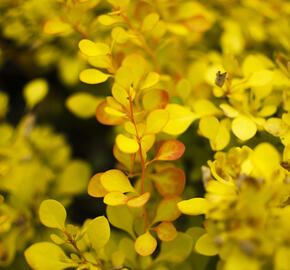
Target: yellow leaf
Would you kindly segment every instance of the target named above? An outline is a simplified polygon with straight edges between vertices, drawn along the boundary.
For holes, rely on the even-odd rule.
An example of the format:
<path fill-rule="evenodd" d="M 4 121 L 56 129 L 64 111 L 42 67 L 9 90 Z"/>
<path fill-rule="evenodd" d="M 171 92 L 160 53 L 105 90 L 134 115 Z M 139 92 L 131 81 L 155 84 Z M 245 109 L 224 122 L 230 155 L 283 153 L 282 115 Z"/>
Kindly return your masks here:
<path fill-rule="evenodd" d="M 86 39 L 82 39 L 79 43 L 78 45 L 80 49 L 81 52 L 87 56 L 92 56 L 105 55 L 110 53 L 110 49 L 108 45 L 100 42 L 96 43 L 90 40 Z"/>
<path fill-rule="evenodd" d="M 102 185 L 106 190 L 110 192 L 114 191 L 118 191 L 122 193 L 129 192 L 135 192 L 135 191 L 130 182 L 128 178 L 124 173 L 119 170 L 115 169 L 114 169 L 107 171 L 101 175 L 100 181 Z"/>
<path fill-rule="evenodd" d="M 222 121 L 217 132 L 214 137 L 210 139 L 210 143 L 213 150 L 218 151 L 219 151 L 226 147 L 228 144 L 230 140 L 230 136 L 229 129 L 226 124 L 225 121 L 229 119 L 224 119 L 226 120 Z"/>
<path fill-rule="evenodd" d="M 89 223 L 87 228 L 86 233 L 88 236 L 88 238 L 91 243 L 93 247 L 96 251 L 103 247 L 108 241 L 110 237 L 110 228 L 108 220 L 103 216 L 101 216 L 94 219 Z"/>
<path fill-rule="evenodd" d="M 240 113 L 231 106 L 227 104 L 221 104 L 220 107 L 223 111 L 225 115 L 231 118 L 237 117 L 239 114 Z"/>
<path fill-rule="evenodd" d="M 181 134 L 186 131 L 186 129 L 190 126 L 192 122 L 198 118 L 197 115 L 192 112 L 187 108 L 183 106 L 176 104 L 170 104 L 166 106 L 166 110 L 168 111 L 169 115 L 169 120 L 163 129 L 163 132 L 167 133 L 171 135 L 177 135 Z"/>
<path fill-rule="evenodd" d="M 36 79 L 32 81 L 31 81 L 27 84 L 25 86 L 23 90 L 23 94 L 26 102 L 29 108 L 30 109 L 31 109 L 43 99 L 47 95 L 48 91 L 48 86 L 47 82 L 43 79 Z"/>
<path fill-rule="evenodd" d="M 145 193 L 137 197 L 130 199 L 127 203 L 128 206 L 131 207 L 141 207 L 147 203 L 150 197 L 150 192 L 145 192 Z"/>
<path fill-rule="evenodd" d="M 142 84 L 140 88 L 141 90 L 149 88 L 154 86 L 158 83 L 160 79 L 160 75 L 158 73 L 154 72 L 149 72 L 145 79 L 145 80 Z"/>
<path fill-rule="evenodd" d="M 125 30 L 124 28 L 118 26 L 118 27 L 113 28 L 112 32 L 111 33 L 112 38 L 115 42 L 119 44 L 123 44 L 127 42 L 130 36 L 129 35 Z"/>
<path fill-rule="evenodd" d="M 218 254 L 218 250 L 215 244 L 214 243 L 213 239 L 206 233 L 207 234 L 202 235 L 197 241 L 195 245 L 195 248 L 197 252 L 203 255 L 209 256 L 213 256 L 217 254 Z"/>
<path fill-rule="evenodd" d="M 136 140 L 129 138 L 121 134 L 119 134 L 116 138 L 116 144 L 121 151 L 125 153 L 136 153 L 139 149 L 139 145 Z"/>
<path fill-rule="evenodd" d="M 235 135 L 240 139 L 243 140 L 247 140 L 251 138 L 256 134 L 257 128 L 256 124 L 251 120 L 248 118 L 244 116 L 239 116 L 233 120 L 232 123 L 232 130 Z"/>
<path fill-rule="evenodd" d="M 178 207 L 181 212 L 188 215 L 195 215 L 206 214 L 208 210 L 209 206 L 209 204 L 207 200 L 203 198 L 192 198 L 194 199 L 185 200 L 178 203 Z"/>
<path fill-rule="evenodd" d="M 52 243 L 48 242 L 40 242 L 33 245 L 26 249 L 24 254 L 27 262 L 32 269 L 43 270 L 60 270 L 68 268 L 73 268 L 78 266 L 78 264 L 73 262 L 72 260 L 68 258 L 60 247 Z"/>
<path fill-rule="evenodd" d="M 221 112 L 213 103 L 208 100 L 204 99 L 199 99 L 193 104 L 193 108 L 194 110 L 200 117 L 205 116 L 220 114 Z"/>
<path fill-rule="evenodd" d="M 106 81 L 111 75 L 107 74 L 104 73 L 96 69 L 85 69 L 80 73 L 79 77 L 82 82 L 89 84 L 98 84 Z"/>
<path fill-rule="evenodd" d="M 201 118 L 201 119 L 199 123 L 199 129 L 202 135 L 207 138 L 212 139 L 215 137 L 219 129 L 220 125 L 220 124 L 217 118 L 213 116 L 208 116 Z"/>
<path fill-rule="evenodd" d="M 143 97 L 142 102 L 144 109 L 151 111 L 155 109 L 161 109 L 165 108 L 168 103 L 169 99 L 169 95 L 167 91 L 158 89 L 152 89 L 145 93 Z"/>
<path fill-rule="evenodd" d="M 91 179 L 88 186 L 88 194 L 93 197 L 104 197 L 108 192 L 103 186 L 101 183 L 101 175 L 102 177 L 103 173 L 96 173 Z"/>
<path fill-rule="evenodd" d="M 147 116 L 146 123 L 146 133 L 150 134 L 151 133 L 155 134 L 160 132 L 164 127 L 168 121 L 169 116 L 167 111 L 165 110 L 160 109 L 149 112 L 151 113 Z"/>
<path fill-rule="evenodd" d="M 47 34 L 58 34 L 66 32 L 71 29 L 71 26 L 68 24 L 62 21 L 58 18 L 53 18 L 55 19 L 49 19 L 44 25 L 44 32 Z"/>
<path fill-rule="evenodd" d="M 274 171 L 279 169 L 280 167 L 280 156 L 277 150 L 271 144 L 267 143 L 262 143 L 255 147 L 255 148 L 252 154 L 252 160 L 254 164 L 254 169 L 259 170 L 260 174 L 267 176 L 265 177 L 270 177 Z"/>
<path fill-rule="evenodd" d="M 262 71 L 258 71 L 254 73 L 253 73 L 249 79 L 248 84 L 252 87 L 257 87 L 264 86 L 270 83 L 272 83 L 271 82 L 273 78 L 273 72 L 268 70 L 260 70 Z"/>
<path fill-rule="evenodd" d="M 119 68 L 115 75 L 115 82 L 122 87 L 129 93 L 129 90 L 133 82 L 132 71 L 130 68 L 123 66 Z"/>
<path fill-rule="evenodd" d="M 147 15 L 144 19 L 142 23 L 142 28 L 141 26 L 142 31 L 151 31 L 157 24 L 159 20 L 159 14 L 157 13 L 151 13 Z"/>
<path fill-rule="evenodd" d="M 86 93 L 76 93 L 72 95 L 66 100 L 66 107 L 73 113 L 77 116 L 83 118 L 89 118 L 95 116 L 97 107 L 103 100 L 102 98 L 96 97 L 90 94 Z"/>
<path fill-rule="evenodd" d="M 178 233 L 176 230 L 176 229 L 172 223 L 171 222 L 163 221 L 165 222 L 161 222 L 155 229 L 160 240 L 165 241 L 163 242 L 168 242 L 173 240 L 177 237 Z"/>
<path fill-rule="evenodd" d="M 126 204 L 127 200 L 127 196 L 122 193 L 122 192 L 117 191 L 114 191 L 107 193 L 104 198 L 104 203 L 111 206 L 117 206 Z"/>
<path fill-rule="evenodd" d="M 67 216 L 66 211 L 62 204 L 55 200 L 50 199 L 42 202 L 39 208 L 39 216 L 41 223 L 47 227 L 61 229 L 59 230 L 63 230 L 65 226 L 66 214 Z"/>
<path fill-rule="evenodd" d="M 141 138 L 141 145 L 142 151 L 146 151 L 145 152 L 149 151 L 154 144 L 156 136 L 153 134 L 148 134 L 150 135 L 146 135 Z"/>
<path fill-rule="evenodd" d="M 265 124 L 264 127 L 266 131 L 275 136 L 280 136 L 284 134 L 287 130 L 287 125 L 279 118 L 269 118 Z"/>
<path fill-rule="evenodd" d="M 142 256 L 148 256 L 152 254 L 155 250 L 157 246 L 157 242 L 155 238 L 151 235 L 149 231 L 147 231 L 147 232 L 141 235 L 136 239 L 135 244 L 135 249 L 138 254 Z"/>
<path fill-rule="evenodd" d="M 107 15 L 103 14 L 105 15 L 100 15 L 98 18 L 98 20 L 102 25 L 109 26 L 123 21 L 121 17 L 119 16 L 111 16 Z"/>

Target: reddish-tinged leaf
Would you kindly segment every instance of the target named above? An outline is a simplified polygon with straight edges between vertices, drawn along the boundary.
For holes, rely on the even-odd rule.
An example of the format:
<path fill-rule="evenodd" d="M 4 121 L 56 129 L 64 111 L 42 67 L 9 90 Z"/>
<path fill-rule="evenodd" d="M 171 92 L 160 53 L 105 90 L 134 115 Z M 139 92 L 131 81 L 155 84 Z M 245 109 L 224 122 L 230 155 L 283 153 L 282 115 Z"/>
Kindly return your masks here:
<path fill-rule="evenodd" d="M 163 242 L 168 242 L 173 240 L 177 237 L 178 233 L 174 225 L 170 222 L 165 221 L 161 223 L 155 228 L 155 229 L 160 240 L 165 241 Z"/>
<path fill-rule="evenodd" d="M 167 91 L 159 89 L 153 89 L 151 90 L 150 90 L 144 94 L 142 101 L 144 109 L 150 111 L 157 109 L 164 109 L 168 103 L 169 101 L 169 95 Z"/>
<path fill-rule="evenodd" d="M 161 195 L 165 197 L 168 196 L 181 195 L 185 185 L 185 176 L 184 172 L 180 169 L 175 167 L 170 167 L 162 170 L 151 176 L 154 181 L 156 188 Z"/>
<path fill-rule="evenodd" d="M 141 207 L 147 203 L 150 197 L 150 192 L 147 192 L 137 197 L 133 198 L 127 202 L 127 205 L 130 207 Z"/>
<path fill-rule="evenodd" d="M 165 141 L 161 146 L 154 160 L 162 160 L 166 161 L 175 160 L 181 157 L 183 154 L 185 150 L 185 148 L 184 144 L 177 140 L 167 140 L 169 141 Z"/>
<path fill-rule="evenodd" d="M 112 115 L 105 111 L 105 108 L 108 106 L 107 101 L 102 101 L 97 108 L 96 113 L 96 117 L 99 122 L 105 125 L 117 125 L 125 121 L 124 117 L 116 116 Z"/>
<path fill-rule="evenodd" d="M 103 174 L 104 173 L 96 173 L 91 179 L 88 186 L 88 194 L 93 197 L 104 197 L 108 192 L 103 186 L 100 181 L 100 179 Z"/>
<path fill-rule="evenodd" d="M 144 256 L 148 256 L 152 254 L 155 250 L 157 246 L 157 242 L 155 238 L 151 235 L 149 231 L 147 231 L 147 232 L 141 235 L 136 239 L 135 244 L 135 250 L 139 255 Z"/>

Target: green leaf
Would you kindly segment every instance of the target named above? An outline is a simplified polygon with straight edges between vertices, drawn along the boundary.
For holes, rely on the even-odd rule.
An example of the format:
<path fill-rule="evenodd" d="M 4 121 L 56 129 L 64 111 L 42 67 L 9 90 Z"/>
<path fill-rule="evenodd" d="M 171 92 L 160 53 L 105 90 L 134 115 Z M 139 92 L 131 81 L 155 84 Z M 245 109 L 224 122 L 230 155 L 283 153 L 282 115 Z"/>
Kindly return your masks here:
<path fill-rule="evenodd" d="M 78 264 L 74 262 L 68 258 L 60 247 L 52 243 L 48 242 L 40 242 L 33 245 L 26 249 L 24 254 L 27 262 L 32 269 L 41 270 L 60 270 L 72 267 L 76 267 Z"/>
<path fill-rule="evenodd" d="M 178 263 L 183 261 L 188 257 L 192 250 L 193 242 L 192 238 L 188 235 L 184 233 L 179 233 L 177 237 L 173 240 L 169 242 L 162 242 L 161 246 L 161 250 L 159 256 L 157 257 L 156 262 L 164 261 L 175 262 L 173 263 Z"/>
<path fill-rule="evenodd" d="M 41 223 L 47 227 L 54 228 L 56 228 L 62 230 L 64 229 L 65 225 L 66 215 L 67 217 L 66 211 L 62 204 L 55 200 L 50 199 L 42 202 L 39 209 L 39 216 Z"/>
<path fill-rule="evenodd" d="M 48 92 L 48 86 L 47 82 L 43 79 L 36 79 L 32 81 L 25 85 L 23 92 L 23 95 L 27 104 L 30 110 L 31 109 L 43 99 L 44 99 Z"/>
<path fill-rule="evenodd" d="M 132 213 L 130 211 L 127 206 L 117 206 L 111 207 L 113 206 L 108 206 L 107 209 L 107 215 L 109 220 L 112 225 L 127 232 L 134 238 L 135 238 L 134 232 L 133 231 L 133 227 L 134 217 Z"/>
<path fill-rule="evenodd" d="M 89 118 L 95 116 L 97 107 L 103 100 L 102 98 L 98 97 L 96 97 L 87 93 L 78 93 L 71 95 L 66 101 L 66 106 L 72 113 L 81 118 Z"/>
<path fill-rule="evenodd" d="M 96 251 L 103 247 L 108 241 L 110 237 L 110 227 L 107 219 L 103 216 L 94 219 L 90 222 L 87 228 L 86 232 L 91 243 L 93 247 Z"/>

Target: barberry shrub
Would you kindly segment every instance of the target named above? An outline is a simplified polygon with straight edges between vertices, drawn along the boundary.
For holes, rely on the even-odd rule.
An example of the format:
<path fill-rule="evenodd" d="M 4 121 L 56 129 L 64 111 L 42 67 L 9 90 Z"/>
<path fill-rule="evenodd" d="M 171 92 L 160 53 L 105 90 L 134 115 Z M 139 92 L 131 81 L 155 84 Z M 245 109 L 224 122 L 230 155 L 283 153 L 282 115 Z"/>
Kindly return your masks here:
<path fill-rule="evenodd" d="M 60 80 L 65 87 L 76 91 L 68 96 L 64 104 L 70 112 L 84 120 L 95 116 L 99 124 L 112 127 L 112 152 L 116 162 L 114 167 L 95 172 L 88 183 L 89 166 L 82 161 L 70 161 L 69 146 L 49 128 L 37 128 L 34 124 L 33 108 L 47 95 L 48 87 L 44 79 L 35 79 L 25 87 L 23 93 L 29 113 L 15 129 L 3 121 L 0 158 L 1 189 L 6 192 L 1 200 L 0 232 L 4 237 L 0 244 L 0 258 L 5 266 L 12 262 L 16 250 L 22 251 L 29 266 L 34 270 L 67 269 L 140 269 L 164 270 L 168 269 L 267 270 L 290 270 L 289 254 L 290 186 L 289 176 L 290 166 L 289 130 L 290 88 L 290 5 L 287 0 L 273 1 L 252 0 L 248 1 L 224 0 L 208 1 L 162 0 L 45 0 L 40 5 L 38 0 L 15 1 L 5 0 L 0 6 L 4 12 L 0 24 L 4 38 L 19 47 L 29 47 L 31 59 L 26 61 L 25 67 L 37 66 L 43 73 L 57 69 Z M 90 197 L 102 199 L 106 209 L 105 215 L 85 220 L 80 226 L 68 223 L 65 207 L 73 197 L 85 189 Z M 0 117 L 4 118 L 7 112 L 8 96 L 0 91 Z M 24 223 L 27 228 L 27 237 L 17 240 Z M 36 241 L 35 231 L 44 230 L 45 237 Z M 24 191 L 20 182 L 27 178 Z M 37 225 L 38 219 L 47 229 Z M 52 142 L 57 141 L 55 148 L 51 149 Z M 41 177 L 42 181 L 35 181 L 35 177 Z M 7 50 L 4 45 L 4 62 Z"/>

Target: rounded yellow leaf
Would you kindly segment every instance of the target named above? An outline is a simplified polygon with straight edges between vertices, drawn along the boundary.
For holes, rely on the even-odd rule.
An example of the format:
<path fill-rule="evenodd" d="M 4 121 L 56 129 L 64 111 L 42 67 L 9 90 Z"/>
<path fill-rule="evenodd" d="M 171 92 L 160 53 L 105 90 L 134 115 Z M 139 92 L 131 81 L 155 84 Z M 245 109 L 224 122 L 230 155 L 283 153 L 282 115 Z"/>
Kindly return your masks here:
<path fill-rule="evenodd" d="M 96 69 L 85 69 L 80 73 L 79 77 L 82 82 L 89 84 L 98 84 L 106 81 L 111 75 L 107 74 L 104 73 Z"/>
<path fill-rule="evenodd" d="M 112 38 L 116 43 L 121 44 L 122 44 L 126 43 L 129 38 L 129 34 L 126 32 L 124 28 L 118 26 L 118 27 L 113 28 L 113 29 L 111 33 Z"/>
<path fill-rule="evenodd" d="M 235 135 L 240 139 L 243 140 L 247 140 L 251 138 L 256 134 L 257 128 L 256 124 L 251 120 L 248 118 L 244 116 L 239 116 L 233 120 L 232 123 L 232 130 Z"/>
<path fill-rule="evenodd" d="M 101 15 L 98 17 L 98 21 L 103 25 L 108 26 L 112 25 L 116 23 L 122 22 L 122 20 L 119 15 L 118 17 L 116 16 L 111 16 L 107 15 L 103 14 L 105 15 Z"/>
<path fill-rule="evenodd" d="M 170 222 L 165 221 L 161 223 L 155 228 L 155 229 L 160 240 L 165 241 L 163 242 L 168 242 L 173 240 L 177 237 L 178 233 L 176 229 L 172 223 Z"/>
<path fill-rule="evenodd" d="M 181 212 L 188 215 L 195 215 L 206 214 L 208 210 L 209 206 L 209 204 L 207 200 L 203 198 L 192 198 L 194 199 L 185 200 L 178 203 L 178 207 Z"/>
<path fill-rule="evenodd" d="M 139 145 L 136 140 L 129 138 L 121 134 L 119 134 L 116 138 L 116 143 L 118 147 L 122 152 L 127 153 L 136 153 L 139 149 Z"/>
<path fill-rule="evenodd" d="M 96 173 L 91 179 L 88 185 L 88 194 L 93 197 L 104 197 L 108 192 L 102 185 L 100 180 L 103 173 Z"/>
<path fill-rule="evenodd" d="M 248 84 L 252 87 L 258 87 L 266 85 L 270 83 L 272 83 L 271 82 L 273 78 L 273 72 L 268 70 L 261 70 L 252 74 L 248 82 Z"/>
<path fill-rule="evenodd" d="M 209 256 L 213 256 L 217 254 L 218 254 L 218 250 L 212 238 L 206 233 L 207 234 L 202 235 L 197 241 L 195 245 L 195 248 L 197 252 L 203 255 Z"/>
<path fill-rule="evenodd" d="M 71 95 L 66 101 L 66 107 L 73 113 L 77 116 L 83 118 L 89 118 L 95 116 L 97 107 L 104 100 L 101 98 L 99 98 L 87 93 L 78 93 Z"/>
<path fill-rule="evenodd" d="M 32 269 L 43 270 L 60 270 L 68 268 L 74 268 L 78 266 L 78 264 L 69 259 L 61 248 L 55 244 L 48 242 L 40 242 L 33 245 L 26 249 L 24 254 L 27 262 Z"/>
<path fill-rule="evenodd" d="M 43 99 L 47 95 L 48 91 L 48 86 L 47 82 L 43 79 L 36 79 L 32 81 L 31 81 L 27 84 L 25 86 L 23 90 L 23 94 L 26 102 L 29 108 L 31 109 Z"/>
<path fill-rule="evenodd" d="M 138 254 L 142 256 L 148 256 L 152 254 L 155 250 L 157 246 L 157 242 L 155 238 L 151 235 L 149 231 L 147 231 L 147 232 L 141 235 L 136 239 L 135 244 L 135 249 Z"/>
<path fill-rule="evenodd" d="M 186 130 L 194 120 L 196 120 L 198 117 L 195 113 L 191 112 L 191 110 L 183 106 L 176 104 L 168 104 L 166 108 L 169 114 L 169 120 L 163 129 L 163 133 L 164 132 L 171 135 L 177 135 L 181 134 L 186 131 Z"/>
<path fill-rule="evenodd" d="M 131 184 L 128 178 L 124 173 L 119 170 L 115 169 L 114 169 L 107 171 L 101 175 L 100 181 L 103 187 L 109 192 L 116 191 L 123 193 L 128 192 L 135 192 L 135 190 Z"/>
<path fill-rule="evenodd" d="M 137 197 L 130 199 L 127 203 L 128 206 L 131 207 L 141 207 L 147 203 L 150 197 L 150 192 L 145 192 L 145 193 Z"/>
<path fill-rule="evenodd" d="M 47 227 L 54 228 L 56 228 L 62 230 L 64 229 L 65 225 L 66 215 L 67 217 L 66 211 L 62 204 L 55 200 L 50 199 L 42 202 L 39 208 L 39 216 L 41 223 Z"/>
<path fill-rule="evenodd" d="M 151 13 L 147 15 L 144 19 L 142 23 L 142 31 L 151 31 L 157 24 L 159 20 L 159 14 L 157 13 Z"/>
<path fill-rule="evenodd" d="M 110 49 L 108 45 L 100 42 L 96 43 L 90 40 L 86 39 L 82 39 L 79 43 L 78 45 L 82 53 L 88 56 L 92 56 L 105 55 L 110 53 Z"/>
<path fill-rule="evenodd" d="M 49 19 L 44 25 L 44 32 L 47 34 L 58 34 L 66 32 L 71 29 L 71 26 L 68 24 L 62 21 L 58 18 L 53 18 L 55 19 Z"/>
<path fill-rule="evenodd" d="M 199 123 L 199 129 L 202 135 L 205 137 L 210 139 L 215 137 L 219 129 L 220 125 L 220 124 L 217 118 L 213 116 L 208 116 L 201 118 L 201 119 Z"/>
<path fill-rule="evenodd" d="M 149 88 L 154 86 L 158 83 L 160 79 L 160 75 L 158 73 L 154 72 L 149 72 L 145 80 L 141 86 L 141 90 Z"/>
<path fill-rule="evenodd" d="M 164 127 L 168 121 L 169 117 L 169 115 L 167 111 L 165 110 L 159 109 L 153 111 L 147 116 L 146 123 L 146 133 L 151 133 L 155 134 L 160 132 Z"/>
<path fill-rule="evenodd" d="M 271 176 L 272 173 L 276 170 L 280 168 L 280 157 L 279 153 L 276 149 L 275 147 L 268 143 L 262 143 L 255 147 L 255 148 L 252 154 L 252 160 L 254 164 L 255 169 L 258 169 L 263 175 L 267 176 Z"/>
<path fill-rule="evenodd" d="M 92 220 L 88 225 L 86 232 L 90 242 L 95 250 L 98 250 L 103 247 L 108 241 L 110 237 L 110 228 L 109 223 L 106 217 L 102 216 L 101 216 Z"/>
<path fill-rule="evenodd" d="M 121 192 L 117 191 L 113 191 L 105 195 L 104 199 L 104 203 L 111 206 L 117 206 L 126 204 L 127 200 L 127 196 L 125 195 Z"/>

